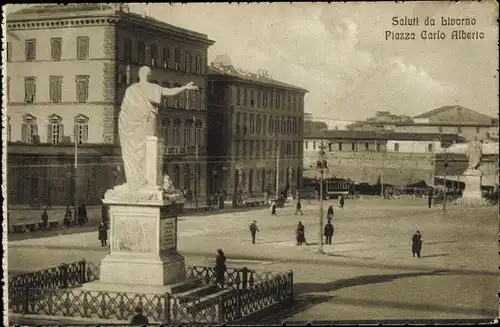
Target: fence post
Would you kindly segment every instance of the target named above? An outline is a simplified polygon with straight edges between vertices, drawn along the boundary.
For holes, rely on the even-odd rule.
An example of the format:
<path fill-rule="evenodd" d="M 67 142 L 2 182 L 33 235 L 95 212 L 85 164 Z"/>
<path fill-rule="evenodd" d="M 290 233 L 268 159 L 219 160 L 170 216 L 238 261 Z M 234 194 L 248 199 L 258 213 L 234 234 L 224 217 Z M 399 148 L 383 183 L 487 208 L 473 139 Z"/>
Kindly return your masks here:
<path fill-rule="evenodd" d="M 166 292 L 165 297 L 164 316 L 166 326 L 171 324 L 171 294 Z"/>
<path fill-rule="evenodd" d="M 64 263 L 61 265 L 62 275 L 62 287 L 60 288 L 67 288 L 68 286 L 68 265 Z"/>
<path fill-rule="evenodd" d="M 22 313 L 25 314 L 29 314 L 29 289 L 28 287 L 24 287 L 23 298 L 23 309 Z"/>
<path fill-rule="evenodd" d="M 225 319 L 225 315 L 224 302 L 223 296 L 219 296 L 218 299 L 218 323 L 223 324 Z"/>
<path fill-rule="evenodd" d="M 242 270 L 242 289 L 246 290 L 248 285 L 248 269 L 247 267 L 243 267 Z"/>
<path fill-rule="evenodd" d="M 80 274 L 80 284 L 86 283 L 87 281 L 85 277 L 86 276 L 85 271 L 86 273 L 86 262 L 84 258 L 81 262 L 80 260 L 80 270 L 79 268 Z"/>

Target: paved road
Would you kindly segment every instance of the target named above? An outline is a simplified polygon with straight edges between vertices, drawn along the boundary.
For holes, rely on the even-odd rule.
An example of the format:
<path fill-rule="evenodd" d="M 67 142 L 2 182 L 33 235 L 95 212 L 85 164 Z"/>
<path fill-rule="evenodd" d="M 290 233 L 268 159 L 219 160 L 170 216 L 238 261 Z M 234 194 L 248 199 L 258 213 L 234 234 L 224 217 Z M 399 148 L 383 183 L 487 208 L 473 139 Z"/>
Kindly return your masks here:
<path fill-rule="evenodd" d="M 498 223 L 495 208 L 468 209 L 450 205 L 448 214 L 443 215 L 438 208 L 427 209 L 424 200 L 410 201 L 367 201 L 349 202 L 344 211 L 336 210 L 334 245 L 325 247 L 326 255 L 315 254 L 316 245 L 297 247 L 294 243 L 294 228 L 298 219 L 304 222 L 309 243 L 315 243 L 317 236 L 317 210 L 315 205 L 304 205 L 305 216 L 295 217 L 293 207 L 278 211 L 278 217 L 270 217 L 269 210 L 265 210 L 179 219 L 179 249 L 187 258 L 188 264 L 198 264 L 203 261 L 211 265 L 217 248 L 223 248 L 231 261 L 230 265 L 242 265 L 261 270 L 294 270 L 296 289 L 302 303 L 288 312 L 268 319 L 273 320 L 370 319 L 403 319 L 494 318 L 498 312 L 498 301 L 496 294 L 498 287 L 497 252 Z M 83 258 L 97 262 L 108 252 L 97 243 L 97 232 L 9 242 L 8 257 L 9 269 L 20 271 L 46 267 Z M 424 239 L 423 255 L 421 259 L 410 257 L 410 238 L 416 229 L 420 229 Z M 258 236 L 258 244 L 252 245 L 249 241 L 248 223 L 255 218 L 261 231 Z"/>

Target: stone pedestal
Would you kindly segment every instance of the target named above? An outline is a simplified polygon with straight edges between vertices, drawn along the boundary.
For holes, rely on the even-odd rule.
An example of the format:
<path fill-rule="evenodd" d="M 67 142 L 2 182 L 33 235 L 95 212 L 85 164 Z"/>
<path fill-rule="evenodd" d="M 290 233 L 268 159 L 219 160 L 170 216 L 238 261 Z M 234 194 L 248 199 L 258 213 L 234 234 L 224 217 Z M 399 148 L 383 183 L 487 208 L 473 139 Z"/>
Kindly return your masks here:
<path fill-rule="evenodd" d="M 465 186 L 462 197 L 465 199 L 475 199 L 479 200 L 482 198 L 481 185 L 482 177 L 482 173 L 478 170 L 466 170 L 463 175 Z"/>
<path fill-rule="evenodd" d="M 145 171 L 146 185 L 138 189 L 131 189 L 125 184 L 108 191 L 103 201 L 109 208 L 109 229 L 110 253 L 101 261 L 100 272 L 100 279 L 96 282 L 84 284 L 83 289 L 95 291 L 151 293 L 161 293 L 170 292 L 172 287 L 185 281 L 185 264 L 184 259 L 177 251 L 177 216 L 182 207 L 184 200 L 181 194 L 170 185 L 162 185 L 162 154 L 161 141 L 154 137 L 149 137 L 146 143 L 146 159 Z"/>

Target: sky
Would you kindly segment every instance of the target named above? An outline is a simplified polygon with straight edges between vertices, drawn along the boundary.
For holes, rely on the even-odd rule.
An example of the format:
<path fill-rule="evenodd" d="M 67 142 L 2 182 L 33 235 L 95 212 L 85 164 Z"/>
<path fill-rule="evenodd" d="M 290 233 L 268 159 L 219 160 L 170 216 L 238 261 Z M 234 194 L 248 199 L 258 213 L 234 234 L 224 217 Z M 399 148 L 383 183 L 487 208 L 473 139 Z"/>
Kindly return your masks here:
<path fill-rule="evenodd" d="M 219 54 L 228 54 L 235 67 L 255 72 L 260 68 L 268 70 L 272 78 L 310 90 L 305 99 L 305 111 L 312 113 L 315 118 L 352 121 L 366 119 L 380 110 L 412 116 L 446 105 L 458 104 L 491 116 L 498 116 L 498 39 L 497 20 L 498 4 L 494 1 L 480 2 L 404 2 L 308 4 L 300 3 L 226 4 L 129 4 L 132 11 L 147 14 L 170 24 L 203 33 L 216 42 L 209 50 L 209 62 Z M 483 40 L 449 40 L 454 29 L 462 29 L 468 32 L 480 31 L 485 34 Z M 475 18 L 476 25 L 461 27 L 441 26 L 441 16 L 456 18 Z M 419 17 L 419 26 L 405 27 L 391 25 L 393 16 Z M 385 40 L 385 31 L 415 32 L 416 40 Z M 421 40 L 420 33 L 425 30 L 446 32 L 447 40 Z M 426 16 L 436 18 L 436 26 L 423 26 Z"/>

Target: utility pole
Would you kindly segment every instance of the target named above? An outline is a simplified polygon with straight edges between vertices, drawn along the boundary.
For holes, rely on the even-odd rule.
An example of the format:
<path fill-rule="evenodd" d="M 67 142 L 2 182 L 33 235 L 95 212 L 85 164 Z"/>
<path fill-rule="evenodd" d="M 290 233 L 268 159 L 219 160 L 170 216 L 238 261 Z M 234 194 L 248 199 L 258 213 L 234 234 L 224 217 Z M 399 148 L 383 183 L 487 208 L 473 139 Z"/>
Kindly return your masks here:
<path fill-rule="evenodd" d="M 318 148 L 320 149 L 318 154 L 317 169 L 320 173 L 320 191 L 319 214 L 319 222 L 318 235 L 319 239 L 317 253 L 324 253 L 323 246 L 323 229 L 324 221 L 323 223 L 324 209 L 323 183 L 324 181 L 324 172 L 328 170 L 327 162 L 325 158 L 325 153 L 324 149 L 327 148 L 322 140 Z"/>
<path fill-rule="evenodd" d="M 77 220 L 78 216 L 78 195 L 77 191 L 78 165 L 78 128 L 74 136 L 75 137 L 74 160 L 74 187 L 73 191 L 74 213 L 74 219 L 76 218 Z"/>
<path fill-rule="evenodd" d="M 198 207 L 198 180 L 199 176 L 198 176 L 199 156 L 199 144 L 200 140 L 196 137 L 198 134 L 196 130 L 197 128 L 195 123 L 196 119 L 193 115 L 193 123 L 195 126 L 195 204 L 197 209 Z"/>
<path fill-rule="evenodd" d="M 277 137 L 276 139 L 277 145 L 276 164 L 276 200 L 280 199 L 279 198 L 279 175 L 279 168 L 280 162 L 281 146 L 280 142 Z"/>
<path fill-rule="evenodd" d="M 443 213 L 446 213 L 447 195 L 447 177 L 448 159 L 448 155 L 445 147 L 445 151 L 444 170 L 444 187 L 443 208 L 442 206 Z"/>

